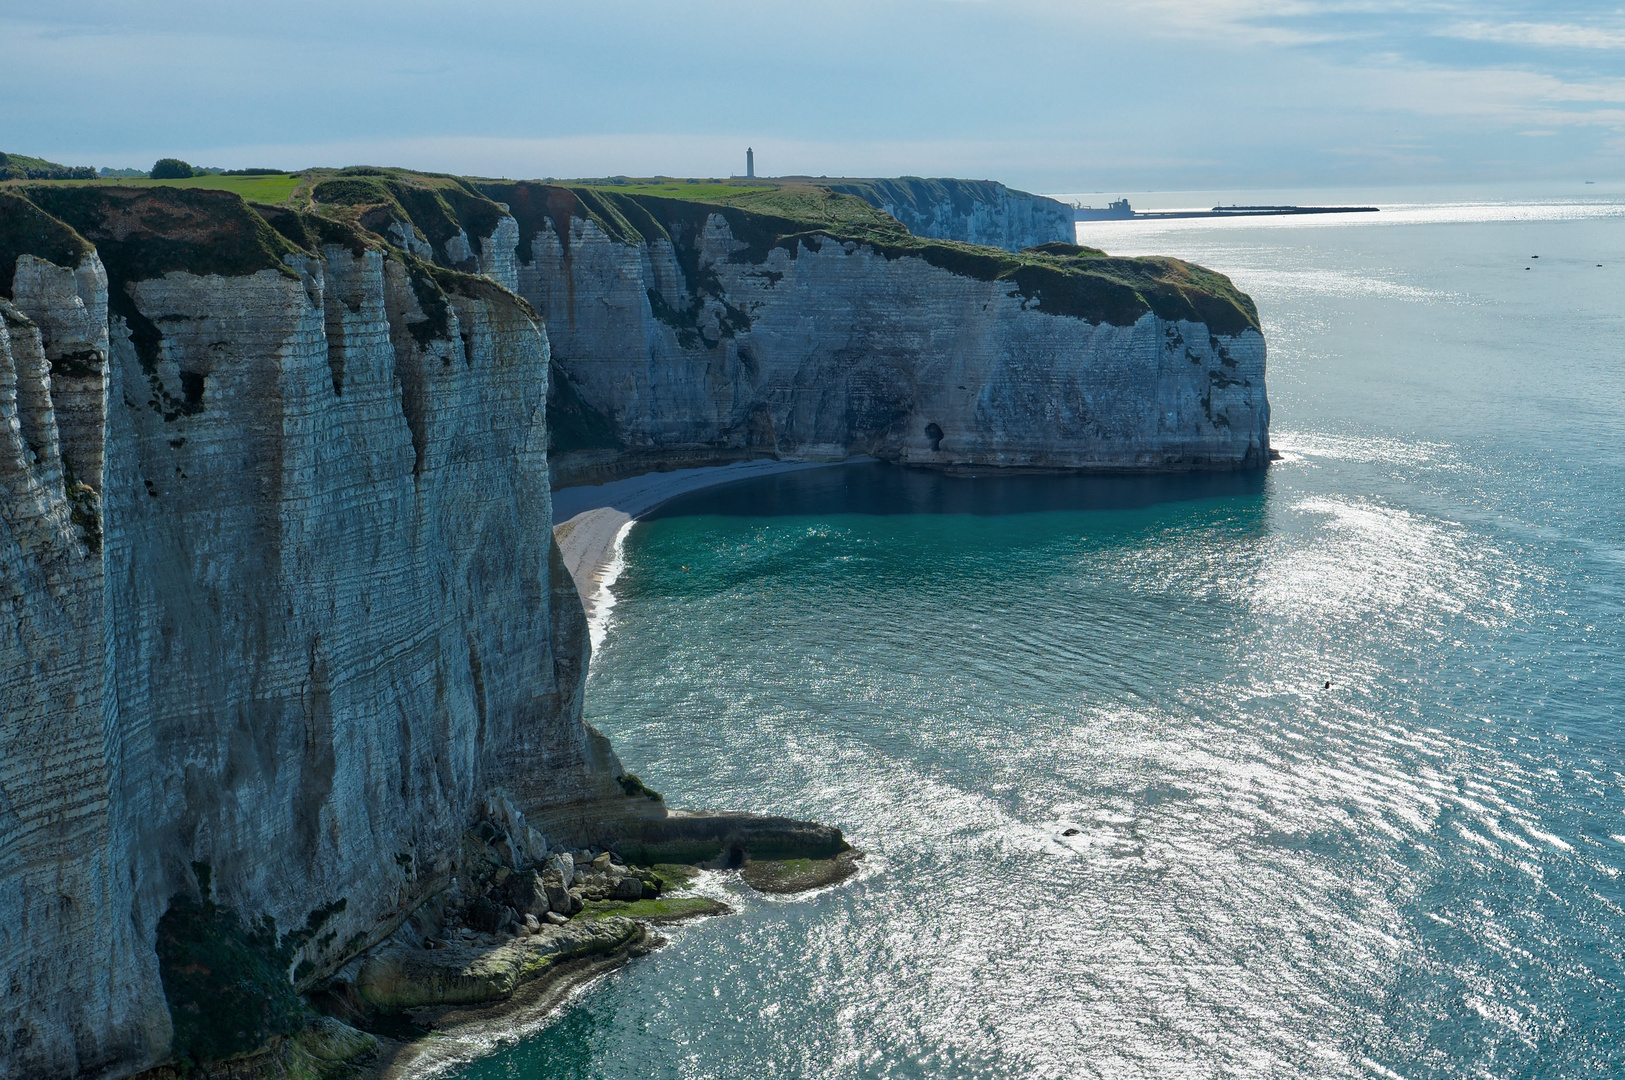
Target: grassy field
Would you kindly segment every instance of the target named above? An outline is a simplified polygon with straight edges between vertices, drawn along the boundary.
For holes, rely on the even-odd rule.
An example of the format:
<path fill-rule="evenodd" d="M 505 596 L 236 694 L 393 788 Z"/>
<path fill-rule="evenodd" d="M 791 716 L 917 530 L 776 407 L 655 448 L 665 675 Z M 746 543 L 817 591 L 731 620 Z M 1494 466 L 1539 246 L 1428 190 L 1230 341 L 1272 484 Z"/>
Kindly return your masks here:
<path fill-rule="evenodd" d="M 572 180 L 559 182 L 567 186 L 589 188 L 631 195 L 647 195 L 704 201 L 715 201 L 748 194 L 765 189 L 777 188 L 780 184 L 770 181 L 725 181 L 714 179 L 697 179 L 659 178 L 646 179 L 628 178 L 623 182 L 610 182 L 591 180 Z"/>
<path fill-rule="evenodd" d="M 232 191 L 247 200 L 265 203 L 278 204 L 287 200 L 305 179 L 302 175 L 275 174 L 266 176 L 241 176 L 207 175 L 186 179 L 154 180 L 142 178 L 121 178 L 101 180 L 13 181 L 9 183 L 151 187 L 168 186 Z"/>

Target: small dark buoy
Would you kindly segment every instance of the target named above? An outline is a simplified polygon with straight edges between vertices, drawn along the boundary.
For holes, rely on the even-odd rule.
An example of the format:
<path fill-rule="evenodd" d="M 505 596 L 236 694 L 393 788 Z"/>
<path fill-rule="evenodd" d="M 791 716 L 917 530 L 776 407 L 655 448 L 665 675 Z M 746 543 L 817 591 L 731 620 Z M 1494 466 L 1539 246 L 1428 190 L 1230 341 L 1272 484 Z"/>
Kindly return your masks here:
<path fill-rule="evenodd" d="M 1323 689 L 1330 689 L 1331 683 L 1329 680 L 1324 683 Z"/>

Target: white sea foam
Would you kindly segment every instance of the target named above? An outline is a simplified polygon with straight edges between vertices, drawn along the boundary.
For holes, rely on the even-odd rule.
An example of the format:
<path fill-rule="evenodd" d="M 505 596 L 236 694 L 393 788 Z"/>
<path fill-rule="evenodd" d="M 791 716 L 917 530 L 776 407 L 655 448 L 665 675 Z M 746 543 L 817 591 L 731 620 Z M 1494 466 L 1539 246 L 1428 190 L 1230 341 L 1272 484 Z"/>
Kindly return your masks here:
<path fill-rule="evenodd" d="M 611 546 L 612 553 L 608 561 L 595 577 L 594 588 L 585 603 L 592 653 L 596 657 L 607 635 L 617 600 L 613 588 L 626 567 L 625 542 L 636 521 L 627 521 L 619 529 Z"/>

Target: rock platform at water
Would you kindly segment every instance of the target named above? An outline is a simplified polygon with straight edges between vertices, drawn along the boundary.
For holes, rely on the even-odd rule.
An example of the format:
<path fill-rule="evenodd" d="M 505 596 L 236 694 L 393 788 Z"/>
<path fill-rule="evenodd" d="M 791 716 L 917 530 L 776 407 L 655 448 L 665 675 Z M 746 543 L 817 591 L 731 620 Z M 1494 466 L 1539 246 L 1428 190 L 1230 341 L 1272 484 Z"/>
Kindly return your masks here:
<path fill-rule="evenodd" d="M 719 899 L 691 891 L 704 870 L 738 870 L 742 881 L 765 893 L 793 893 L 834 884 L 851 876 L 860 857 L 836 828 L 794 819 L 753 814 L 671 811 L 664 817 L 622 819 L 618 836 L 600 835 L 597 844 L 572 851 L 555 848 L 541 861 L 522 857 L 496 828 L 477 828 L 466 836 L 457 869 L 447 888 L 412 912 L 390 938 L 358 957 L 310 993 L 310 1001 L 324 1013 L 321 1045 L 343 1044 L 351 1057 L 291 1070 L 268 1058 L 239 1075 L 245 1080 L 266 1076 L 323 1078 L 356 1067 L 372 1078 L 405 1076 L 428 1066 L 462 1036 L 475 1038 L 537 1020 L 562 1002 L 571 989 L 665 943 L 655 927 L 733 911 Z M 348 1041 L 333 1039 L 329 1027 L 354 1034 Z"/>

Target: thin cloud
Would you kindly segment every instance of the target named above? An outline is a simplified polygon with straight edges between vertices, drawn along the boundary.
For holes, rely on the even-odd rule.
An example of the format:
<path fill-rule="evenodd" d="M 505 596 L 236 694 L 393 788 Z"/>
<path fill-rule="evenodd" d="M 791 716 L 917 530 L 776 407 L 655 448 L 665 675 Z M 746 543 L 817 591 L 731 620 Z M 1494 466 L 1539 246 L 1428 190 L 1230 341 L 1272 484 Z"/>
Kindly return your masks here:
<path fill-rule="evenodd" d="M 1438 35 L 1468 40 L 1492 42 L 1528 47 L 1609 50 L 1625 49 L 1625 30 L 1561 23 L 1510 22 L 1506 23 L 1470 22 L 1455 24 L 1439 31 Z"/>

